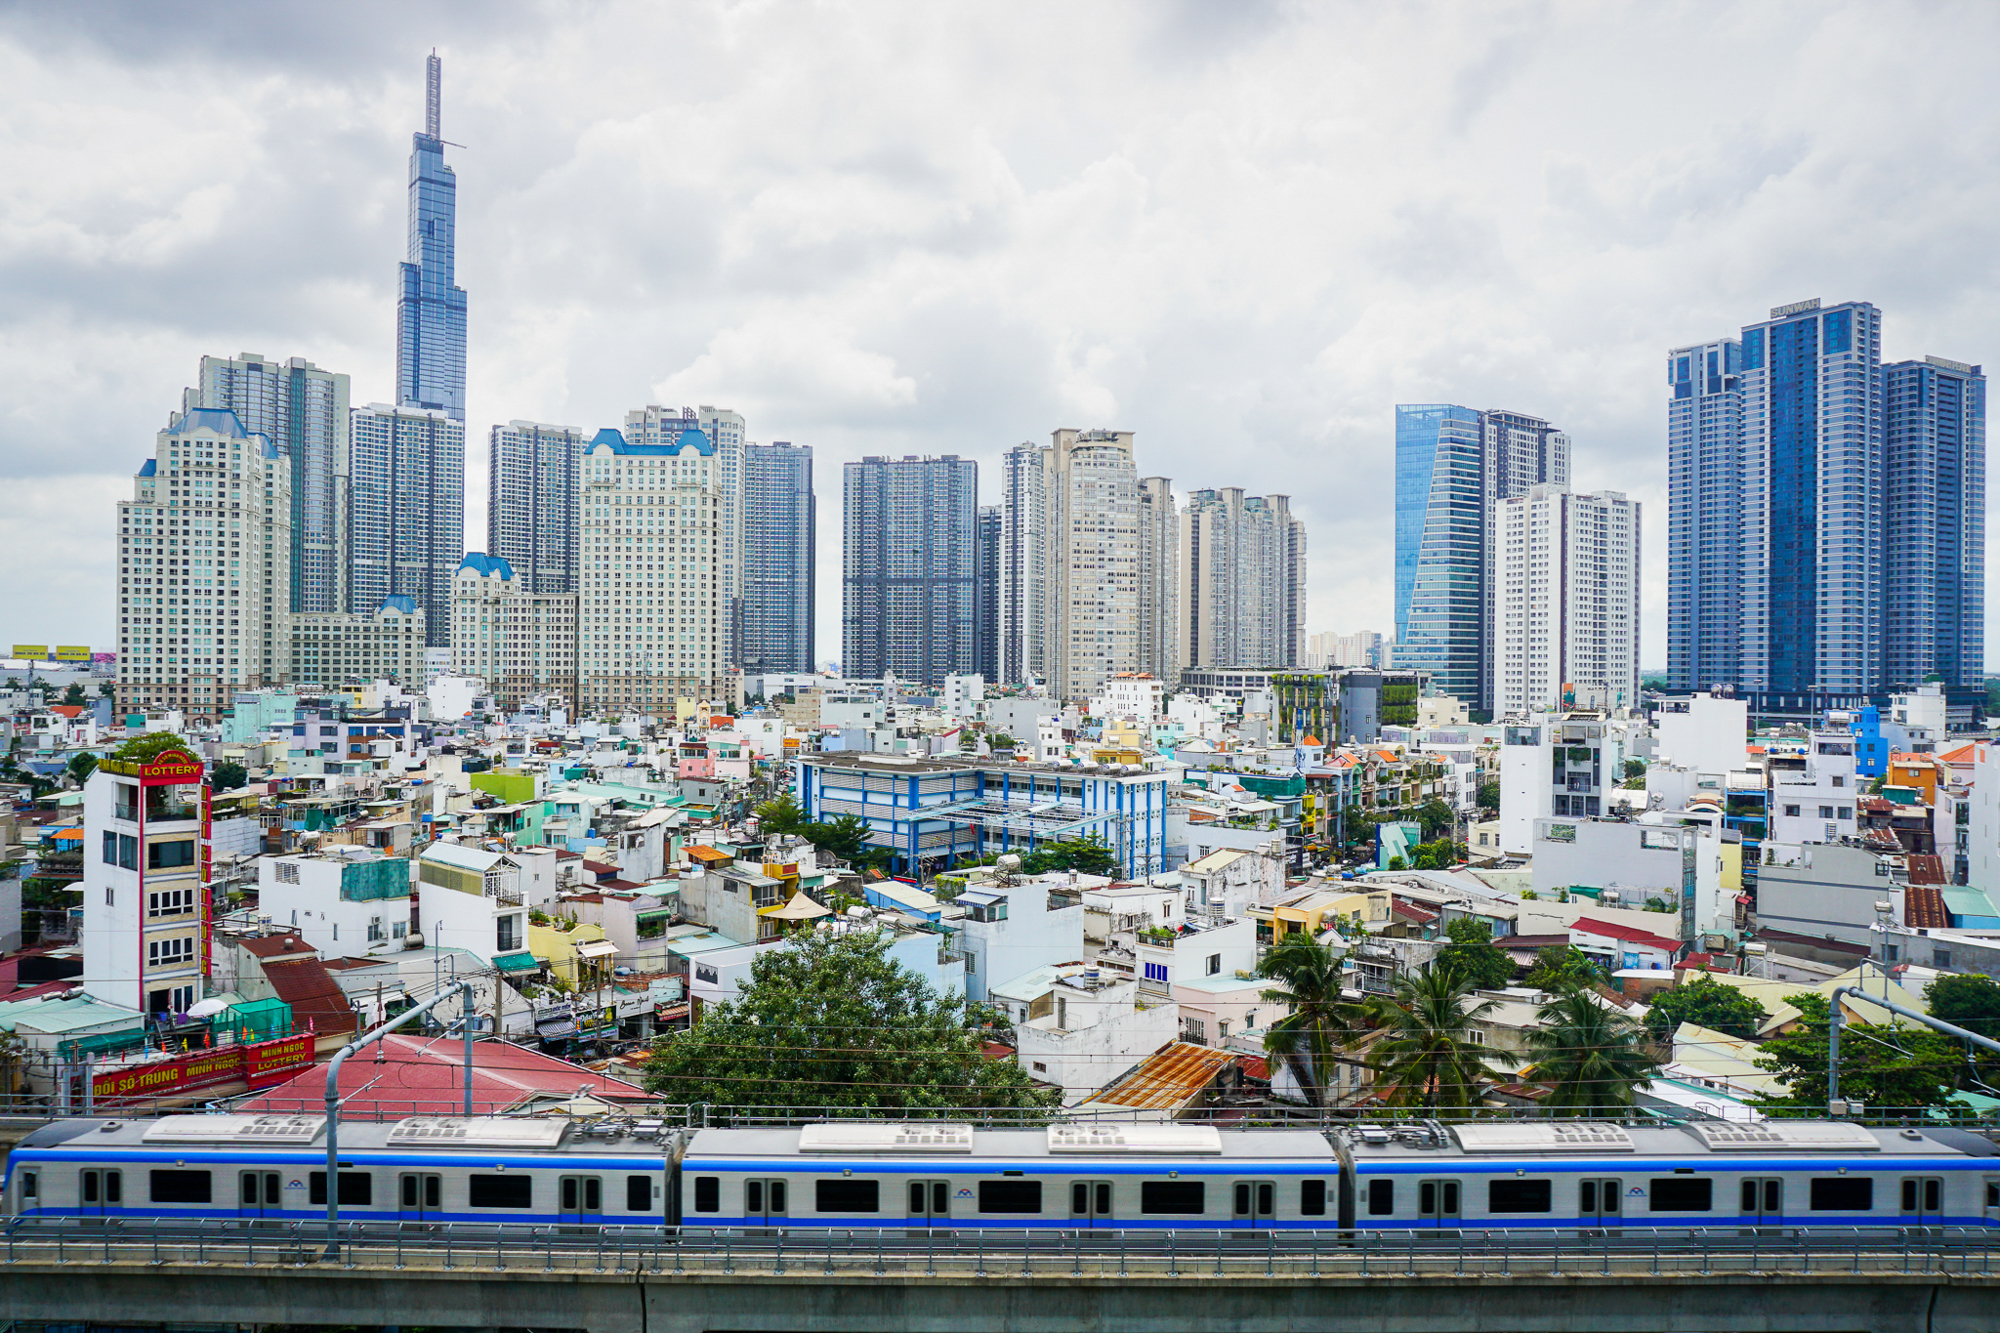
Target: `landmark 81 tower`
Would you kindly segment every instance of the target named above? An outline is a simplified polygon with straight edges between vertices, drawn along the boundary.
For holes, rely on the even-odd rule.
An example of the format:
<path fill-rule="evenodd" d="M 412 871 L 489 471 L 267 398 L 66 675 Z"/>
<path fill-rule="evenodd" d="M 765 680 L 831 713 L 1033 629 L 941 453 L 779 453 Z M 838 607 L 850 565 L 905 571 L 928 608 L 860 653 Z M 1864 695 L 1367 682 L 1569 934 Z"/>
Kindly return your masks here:
<path fill-rule="evenodd" d="M 463 422 L 466 363 L 466 296 L 454 281 L 455 215 L 455 174 L 443 159 L 440 131 L 441 63 L 435 52 L 427 60 L 427 107 L 425 131 L 414 135 L 410 161 L 408 260 L 400 265 L 397 348 L 398 405 L 444 410 L 454 420 Z"/>

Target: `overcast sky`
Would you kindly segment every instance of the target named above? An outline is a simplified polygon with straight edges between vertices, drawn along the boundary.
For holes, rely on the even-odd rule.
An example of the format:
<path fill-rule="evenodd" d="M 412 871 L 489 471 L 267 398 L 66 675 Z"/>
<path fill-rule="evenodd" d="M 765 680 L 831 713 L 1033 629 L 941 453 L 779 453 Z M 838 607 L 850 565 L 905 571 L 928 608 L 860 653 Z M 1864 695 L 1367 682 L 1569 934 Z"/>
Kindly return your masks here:
<path fill-rule="evenodd" d="M 868 453 L 973 455 L 992 495 L 998 451 L 1065 426 L 1134 429 L 1143 474 L 1290 495 L 1310 534 L 1309 629 L 1391 629 L 1393 404 L 1438 400 L 1545 415 L 1573 435 L 1578 489 L 1620 488 L 1645 502 L 1644 663 L 1664 663 L 1665 353 L 1806 297 L 1873 300 L 1884 309 L 1886 355 L 1995 360 L 1999 5 L 1503 4 L 1012 3 L 170 4 L 11 5 L 0 0 L 0 552 L 0 641 L 113 643 L 113 510 L 204 353 L 299 356 L 352 375 L 356 404 L 391 397 L 395 263 L 403 257 L 409 134 L 422 126 L 424 54 L 444 57 L 444 133 L 459 182 L 459 282 L 469 291 L 468 545 L 483 546 L 486 428 L 516 417 L 598 428 L 647 403 L 733 406 L 756 438 L 812 445 L 820 500 L 819 655 L 839 653 L 840 462 Z"/>

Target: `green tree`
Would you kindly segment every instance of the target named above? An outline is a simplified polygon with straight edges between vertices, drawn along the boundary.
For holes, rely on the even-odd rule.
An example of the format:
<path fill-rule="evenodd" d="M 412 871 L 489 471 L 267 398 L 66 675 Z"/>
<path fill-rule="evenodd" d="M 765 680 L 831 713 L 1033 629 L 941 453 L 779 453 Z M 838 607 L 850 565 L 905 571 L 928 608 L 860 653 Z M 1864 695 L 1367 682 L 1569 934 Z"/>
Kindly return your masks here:
<path fill-rule="evenodd" d="M 1525 978 L 1528 986 L 1551 993 L 1580 987 L 1587 988 L 1606 980 L 1604 969 L 1575 946 L 1563 946 L 1540 949 Z"/>
<path fill-rule="evenodd" d="M 948 1114 L 952 1108 L 1035 1108 L 1057 1104 L 1057 1093 L 1038 1087 L 1015 1062 L 989 1060 L 980 1049 L 981 1035 L 959 993 L 940 995 L 925 981 L 888 957 L 888 937 L 875 931 L 841 934 L 817 930 L 759 952 L 737 998 L 707 1007 L 695 1028 L 657 1041 L 643 1080 L 648 1090 L 668 1101 L 771 1108 L 837 1107 L 911 1109 Z"/>
<path fill-rule="evenodd" d="M 1485 1046 L 1472 1040 L 1474 1025 L 1497 1009 L 1492 999 L 1469 1004 L 1470 986 L 1455 972 L 1432 963 L 1416 973 L 1396 976 L 1393 996 L 1374 1002 L 1373 1015 L 1385 1035 L 1373 1046 L 1371 1064 L 1383 1084 L 1394 1085 L 1387 1100 L 1390 1105 L 1437 1112 L 1477 1110 L 1481 1103 L 1481 1080 L 1496 1076 Z"/>
<path fill-rule="evenodd" d="M 98 757 L 93 753 L 85 751 L 72 756 L 67 765 L 67 770 L 80 788 L 86 783 L 98 765 Z"/>
<path fill-rule="evenodd" d="M 212 788 L 218 792 L 238 789 L 244 787 L 248 781 L 248 773 L 243 764 L 226 759 L 211 766 L 210 777 Z"/>
<path fill-rule="evenodd" d="M 1449 870 L 1467 859 L 1465 845 L 1446 838 L 1442 838 L 1432 842 L 1420 843 L 1412 849 L 1411 869 Z"/>
<path fill-rule="evenodd" d="M 1482 812 L 1497 814 L 1500 807 L 1500 784 L 1496 781 L 1489 780 L 1480 782 L 1478 788 L 1477 803 Z"/>
<path fill-rule="evenodd" d="M 1646 1018 L 1646 1027 L 1656 1040 L 1667 1040 L 1681 1023 L 1688 1022 L 1746 1040 L 1754 1040 L 1761 1026 L 1770 1017 L 1760 1003 L 1742 991 L 1702 973 L 1672 989 L 1656 995 Z"/>
<path fill-rule="evenodd" d="M 993 750 L 1010 750 L 1015 748 L 1016 742 L 1009 734 L 1002 732 L 995 732 L 989 738 L 989 748 Z"/>
<path fill-rule="evenodd" d="M 1114 850 L 1099 838 L 1092 836 L 1080 839 L 1060 840 L 1043 844 L 1023 857 L 1022 873 L 1031 875 L 1073 870 L 1079 873 L 1116 878 L 1123 872 Z"/>
<path fill-rule="evenodd" d="M 1662 1064 L 1647 1048 L 1647 1031 L 1640 1023 L 1600 1002 L 1591 991 L 1573 989 L 1559 992 L 1540 1007 L 1537 1015 L 1542 1025 L 1527 1035 L 1533 1063 L 1523 1071 L 1525 1077 L 1553 1086 L 1544 1107 L 1549 1114 L 1561 1117 L 1614 1118 L 1629 1114 L 1637 1086 L 1649 1080 Z"/>
<path fill-rule="evenodd" d="M 1641 788 L 1647 771 L 1647 762 L 1642 759 L 1631 758 L 1624 761 L 1623 768 L 1623 776 L 1628 782 L 1632 779 L 1636 778 L 1641 780 L 1640 784 Z"/>
<path fill-rule="evenodd" d="M 1516 970 L 1513 960 L 1493 942 L 1491 923 L 1479 918 L 1461 917 L 1449 921 L 1444 929 L 1451 942 L 1438 951 L 1436 966 L 1450 969 L 1476 989 L 1491 990 L 1507 985 Z"/>
<path fill-rule="evenodd" d="M 66 706 L 84 706 L 87 701 L 84 687 L 79 683 L 71 683 L 65 691 L 62 703 Z"/>
<path fill-rule="evenodd" d="M 797 831 L 820 851 L 858 867 L 878 863 L 889 858 L 889 850 L 873 845 L 871 825 L 861 816 L 842 814 L 831 820 L 804 824 Z"/>
<path fill-rule="evenodd" d="M 1312 1105 L 1323 1108 L 1331 1104 L 1334 1052 L 1353 1038 L 1365 1023 L 1364 1007 L 1343 999 L 1340 964 L 1345 950 L 1319 942 L 1306 930 L 1293 930 L 1265 954 L 1256 971 L 1259 977 L 1279 983 L 1259 993 L 1262 1001 L 1289 1005 L 1290 1014 L 1266 1028 L 1266 1053 L 1289 1067 Z"/>
<path fill-rule="evenodd" d="M 1925 996 L 1930 1013 L 1935 1017 L 1992 1039 L 2000 1039 L 2000 984 L 1989 977 L 1977 974 L 1949 974 L 1939 976 L 1926 987 Z"/>
<path fill-rule="evenodd" d="M 1454 829 L 1457 817 L 1453 808 L 1441 799 L 1433 798 L 1418 808 L 1413 816 L 1420 825 L 1422 841 L 1436 840 Z"/>
<path fill-rule="evenodd" d="M 115 760 L 133 762 L 148 762 L 170 750 L 180 750 L 193 754 L 192 747 L 183 738 L 172 732 L 160 731 L 147 733 L 126 741 L 114 750 L 110 757 Z"/>
<path fill-rule="evenodd" d="M 756 806 L 754 811 L 760 822 L 760 828 L 766 836 L 788 835 L 799 832 L 807 822 L 802 809 L 792 795 L 787 793 L 779 795 Z"/>
<path fill-rule="evenodd" d="M 1948 1098 L 1954 1079 L 1968 1064 L 1957 1040 L 1923 1027 L 1843 1023 L 1841 1091 L 1844 1098 L 1862 1101 L 1872 1108 L 1915 1109 L 1940 1105 Z M 1787 996 L 1787 1002 L 1801 1012 L 1801 1022 L 1788 1033 L 1764 1041 L 1758 1067 L 1781 1077 L 1789 1087 L 1785 1094 L 1762 1099 L 1772 1106 L 1824 1109 L 1828 1101 L 1830 1008 L 1827 998 L 1814 992 Z"/>

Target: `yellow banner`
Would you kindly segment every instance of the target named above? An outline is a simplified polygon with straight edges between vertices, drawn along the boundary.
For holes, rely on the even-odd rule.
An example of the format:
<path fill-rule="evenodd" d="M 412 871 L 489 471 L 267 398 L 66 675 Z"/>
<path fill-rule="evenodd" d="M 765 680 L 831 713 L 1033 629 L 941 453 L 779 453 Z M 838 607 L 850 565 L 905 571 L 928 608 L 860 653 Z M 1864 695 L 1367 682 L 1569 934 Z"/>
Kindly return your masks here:
<path fill-rule="evenodd" d="M 92 660 L 92 649 L 86 645 L 58 645 L 54 655 L 56 660 L 68 662 L 88 662 Z"/>
<path fill-rule="evenodd" d="M 15 658 L 34 660 L 46 659 L 48 655 L 47 645 L 41 644 L 14 644 L 10 655 Z"/>

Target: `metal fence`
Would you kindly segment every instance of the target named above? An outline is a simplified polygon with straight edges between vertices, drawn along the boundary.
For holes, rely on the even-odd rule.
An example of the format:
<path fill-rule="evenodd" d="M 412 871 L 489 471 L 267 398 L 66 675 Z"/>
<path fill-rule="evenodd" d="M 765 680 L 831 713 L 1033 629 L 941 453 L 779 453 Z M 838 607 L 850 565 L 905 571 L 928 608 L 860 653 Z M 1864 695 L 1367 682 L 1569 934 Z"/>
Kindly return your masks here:
<path fill-rule="evenodd" d="M 3 1264 L 209 1268 L 215 1270 L 333 1268 L 391 1271 L 730 1275 L 744 1277 L 1160 1278 L 1387 1280 L 1520 1278 L 1899 1277 L 2000 1280 L 2000 1232 L 1977 1228 L 1700 1229 L 1361 1231 L 775 1229 L 743 1232 L 565 1226 L 514 1227 L 363 1223 L 343 1224 L 331 1246 L 321 1224 L 30 1221 L 17 1221 L 6 1230 Z"/>

